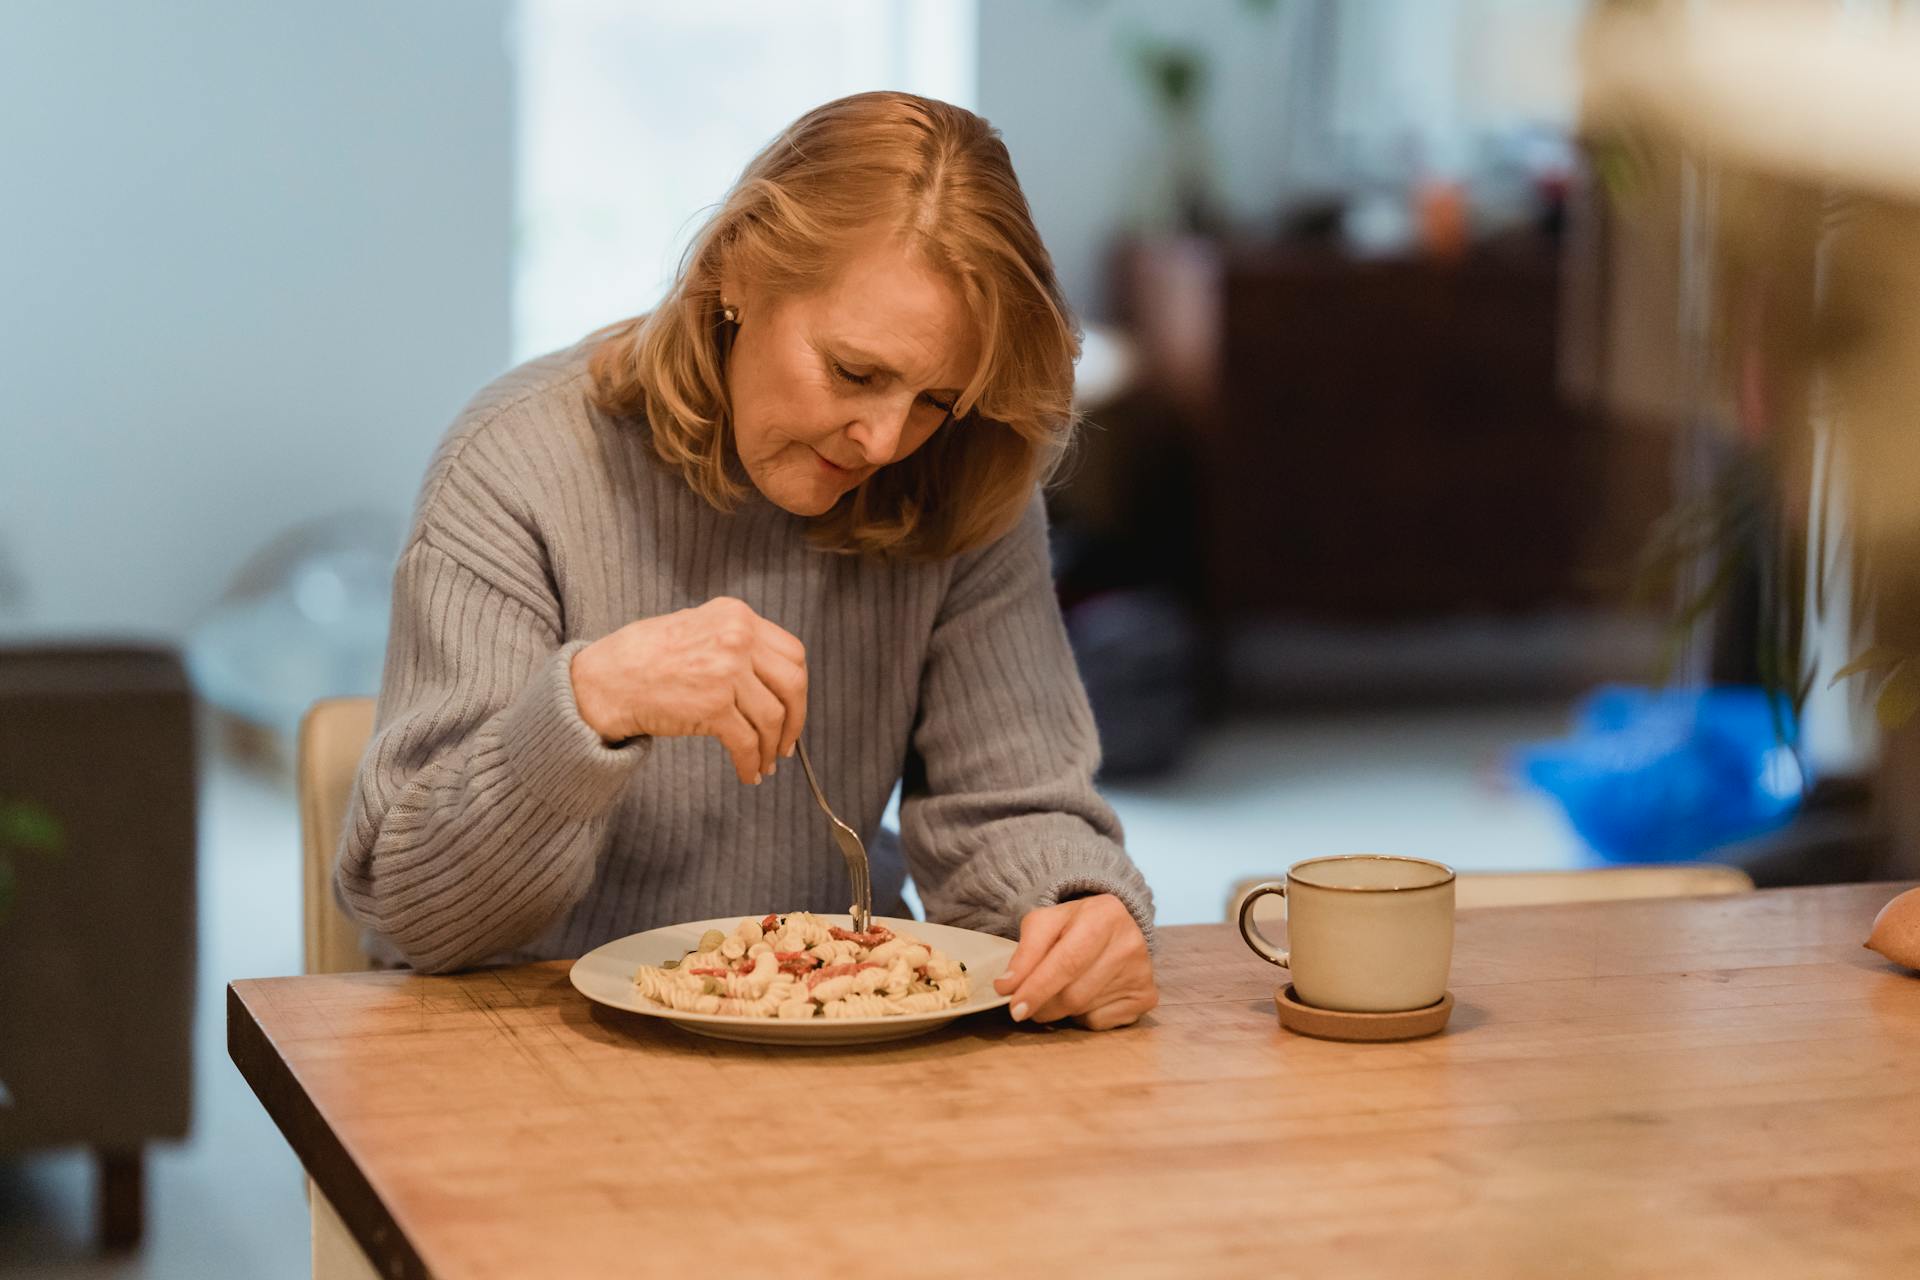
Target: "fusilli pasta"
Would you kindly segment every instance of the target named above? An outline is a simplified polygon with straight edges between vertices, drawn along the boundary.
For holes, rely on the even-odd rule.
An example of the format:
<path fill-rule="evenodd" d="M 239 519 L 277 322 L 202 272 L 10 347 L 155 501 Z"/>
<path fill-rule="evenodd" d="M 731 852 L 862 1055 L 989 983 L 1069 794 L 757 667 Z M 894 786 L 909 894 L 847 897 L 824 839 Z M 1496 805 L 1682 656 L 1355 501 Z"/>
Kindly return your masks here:
<path fill-rule="evenodd" d="M 965 965 L 909 936 L 873 923 L 865 934 L 835 927 L 806 912 L 741 920 L 729 933 L 711 929 L 677 962 L 639 968 L 633 977 L 637 989 L 647 1000 L 674 1011 L 783 1019 L 862 1018 L 935 1012 L 965 1002 L 971 993 Z"/>

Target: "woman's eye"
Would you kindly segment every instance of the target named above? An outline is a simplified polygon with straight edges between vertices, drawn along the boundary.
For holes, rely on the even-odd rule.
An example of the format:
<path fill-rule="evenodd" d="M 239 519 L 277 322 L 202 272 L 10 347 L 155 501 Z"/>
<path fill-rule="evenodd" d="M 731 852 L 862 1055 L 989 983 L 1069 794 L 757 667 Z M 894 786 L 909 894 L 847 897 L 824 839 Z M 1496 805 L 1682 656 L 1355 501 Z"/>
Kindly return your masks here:
<path fill-rule="evenodd" d="M 831 372 L 835 379 L 854 386 L 863 387 L 870 385 L 874 380 L 874 375 L 854 373 L 835 360 L 829 359 L 827 363 Z M 929 394 L 923 394 L 921 399 L 944 415 L 951 414 L 955 402 L 951 400 L 944 400 Z"/>

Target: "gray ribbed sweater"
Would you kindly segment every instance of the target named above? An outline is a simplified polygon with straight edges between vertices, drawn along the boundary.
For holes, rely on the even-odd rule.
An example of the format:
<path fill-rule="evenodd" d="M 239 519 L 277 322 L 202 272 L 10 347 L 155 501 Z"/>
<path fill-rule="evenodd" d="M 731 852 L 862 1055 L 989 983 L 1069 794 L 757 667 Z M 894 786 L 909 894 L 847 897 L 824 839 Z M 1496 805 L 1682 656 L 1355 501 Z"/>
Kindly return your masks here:
<path fill-rule="evenodd" d="M 804 540 L 805 523 L 754 494 L 733 513 L 717 512 L 651 454 L 644 423 L 614 421 L 587 403 L 584 344 L 522 365 L 483 390 L 458 417 L 431 464 L 394 581 L 392 627 L 374 737 L 360 768 L 336 873 L 339 895 L 381 952 L 436 972 L 488 961 L 570 957 L 623 934 L 689 919 L 793 910 L 845 911 L 850 895 L 843 865 L 799 770 L 790 764 L 757 788 L 740 784 L 722 747 L 710 738 L 641 739 L 610 749 L 578 716 L 569 667 L 576 650 L 628 622 L 733 595 L 804 641 L 810 668 L 808 747 L 832 805 L 869 842 L 876 913 L 905 914 L 900 890 L 908 868 L 930 919 L 1013 936 L 1025 911 L 1082 893 L 1117 893 L 1151 937 L 1151 894 L 1122 849 L 1118 821 L 1092 787 L 1098 741 L 1051 589 L 1043 510 L 1037 498 L 1018 527 L 990 547 L 933 564 L 821 553 Z M 895 782 L 903 783 L 900 840 L 879 830 Z"/>

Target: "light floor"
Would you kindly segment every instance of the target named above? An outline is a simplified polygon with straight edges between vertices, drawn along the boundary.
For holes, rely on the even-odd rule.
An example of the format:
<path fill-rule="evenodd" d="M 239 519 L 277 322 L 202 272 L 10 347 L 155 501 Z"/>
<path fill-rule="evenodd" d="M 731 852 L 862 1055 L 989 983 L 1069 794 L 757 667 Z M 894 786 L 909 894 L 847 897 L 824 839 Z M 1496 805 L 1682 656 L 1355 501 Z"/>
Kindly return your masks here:
<path fill-rule="evenodd" d="M 1571 866 L 1583 859 L 1548 800 L 1497 784 L 1499 757 L 1517 743 L 1559 733 L 1564 711 L 1557 705 L 1449 711 L 1328 715 L 1226 725 L 1205 735 L 1176 776 L 1107 789 L 1127 829 L 1129 846 L 1156 892 L 1160 921 L 1172 924 L 1220 920 L 1233 882 L 1278 871 L 1294 860 L 1323 853 L 1385 851 L 1431 856 L 1467 869 Z M 103 1260 L 90 1249 L 91 1165 L 81 1154 L 54 1154 L 0 1166 L 0 1274 L 70 1278 L 288 1279 L 307 1276 L 307 1219 L 301 1169 L 225 1055 L 224 986 L 233 977 L 297 973 L 300 961 L 297 827 L 291 791 L 285 783 L 218 763 L 209 769 L 204 788 L 199 1016 L 195 1030 L 196 1123 L 192 1140 L 149 1155 L 148 1243 L 136 1256 Z"/>

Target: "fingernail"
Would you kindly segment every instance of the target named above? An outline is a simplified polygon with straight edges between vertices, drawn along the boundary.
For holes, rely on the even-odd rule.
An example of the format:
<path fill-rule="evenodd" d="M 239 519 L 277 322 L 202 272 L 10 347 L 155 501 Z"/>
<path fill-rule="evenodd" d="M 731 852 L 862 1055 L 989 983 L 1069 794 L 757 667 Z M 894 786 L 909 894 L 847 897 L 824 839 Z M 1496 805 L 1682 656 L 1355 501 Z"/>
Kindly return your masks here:
<path fill-rule="evenodd" d="M 1014 1005 L 1011 1010 L 1011 1015 L 1014 1021 L 1024 1021 L 1027 1017 L 1030 1011 L 1028 1004 L 1023 1002 Z"/>
<path fill-rule="evenodd" d="M 777 763 L 769 765 L 765 772 L 765 776 L 771 778 L 777 773 Z"/>
<path fill-rule="evenodd" d="M 784 758 L 791 758 L 795 753 L 796 747 L 794 743 L 787 745 L 782 754 Z"/>
<path fill-rule="evenodd" d="M 763 774 L 756 772 L 753 779 L 753 785 L 760 785 L 763 780 Z"/>

